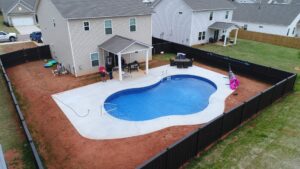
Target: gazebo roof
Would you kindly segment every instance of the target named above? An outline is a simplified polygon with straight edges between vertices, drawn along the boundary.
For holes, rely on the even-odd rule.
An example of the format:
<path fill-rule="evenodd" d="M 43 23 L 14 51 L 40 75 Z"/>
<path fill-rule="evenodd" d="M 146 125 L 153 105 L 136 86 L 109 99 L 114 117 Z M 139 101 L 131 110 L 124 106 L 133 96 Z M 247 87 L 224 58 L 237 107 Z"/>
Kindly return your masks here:
<path fill-rule="evenodd" d="M 134 45 L 138 45 L 146 49 L 147 49 L 152 46 L 139 42 L 135 40 L 124 37 L 117 35 L 116 35 L 106 41 L 100 45 L 98 47 L 109 52 L 116 54 L 120 53 L 125 50 Z"/>
<path fill-rule="evenodd" d="M 239 28 L 236 24 L 227 22 L 216 22 L 209 26 L 210 29 L 224 30 L 228 29 L 232 27 Z"/>

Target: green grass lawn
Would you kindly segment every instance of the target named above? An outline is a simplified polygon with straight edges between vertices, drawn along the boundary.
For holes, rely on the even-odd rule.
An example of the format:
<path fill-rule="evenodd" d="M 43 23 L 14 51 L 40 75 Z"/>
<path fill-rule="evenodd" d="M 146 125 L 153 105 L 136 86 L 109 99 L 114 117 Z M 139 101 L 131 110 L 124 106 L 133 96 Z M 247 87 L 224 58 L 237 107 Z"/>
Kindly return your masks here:
<path fill-rule="evenodd" d="M 300 81 L 298 76 L 296 84 L 295 92 L 281 99 L 261 112 L 259 116 L 234 132 L 228 137 L 206 152 L 205 152 L 198 158 L 192 160 L 186 167 L 189 169 L 203 168 L 216 169 L 233 168 L 260 169 L 299 168 L 300 164 Z M 239 40 L 237 46 L 225 47 L 213 45 L 208 45 L 200 46 L 199 48 L 235 58 L 273 67 L 292 72 L 299 73 L 300 61 L 300 50 L 283 47 L 257 42 L 245 40 Z"/>
<path fill-rule="evenodd" d="M 18 33 L 18 31 L 13 27 L 9 27 L 3 24 L 3 17 L 0 13 L 0 31 L 9 32 L 14 33 Z"/>
<path fill-rule="evenodd" d="M 3 148 L 5 153 L 11 158 L 8 162 L 8 168 L 21 168 L 30 169 L 34 168 L 33 158 L 29 144 L 27 142 L 23 133 L 23 129 L 20 128 L 21 126 L 18 119 L 17 114 L 14 108 L 13 103 L 5 84 L 5 81 L 2 75 L 2 71 L 0 69 L 0 143 Z"/>

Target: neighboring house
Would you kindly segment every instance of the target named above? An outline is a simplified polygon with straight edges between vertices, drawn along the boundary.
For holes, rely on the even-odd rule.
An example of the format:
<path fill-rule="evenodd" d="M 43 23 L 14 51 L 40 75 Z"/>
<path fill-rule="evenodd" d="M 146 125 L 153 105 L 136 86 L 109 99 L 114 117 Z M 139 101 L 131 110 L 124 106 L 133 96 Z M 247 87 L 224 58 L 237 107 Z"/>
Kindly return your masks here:
<path fill-rule="evenodd" d="M 234 0 L 234 2 L 241 3 L 253 3 L 268 4 L 288 4 L 292 3 L 293 0 Z"/>
<path fill-rule="evenodd" d="M 83 1 L 75 0 L 38 0 L 37 11 L 39 19 L 39 23 L 43 36 L 44 43 L 50 45 L 53 57 L 63 64 L 66 69 L 77 77 L 80 76 L 97 72 L 100 66 L 104 66 L 108 64 L 116 66 L 120 61 L 118 56 L 122 56 L 128 63 L 136 60 L 140 62 L 145 61 L 145 57 L 151 59 L 152 31 L 151 17 L 152 13 L 152 9 L 139 0 L 87 0 Z"/>
<path fill-rule="evenodd" d="M 224 36 L 228 37 L 231 30 L 238 28 L 235 25 L 231 23 L 233 11 L 235 7 L 232 4 L 232 3 L 226 0 L 158 0 L 153 3 L 154 14 L 153 15 L 153 36 L 159 38 L 178 43 L 183 44 L 190 46 L 200 44 L 207 43 L 210 41 L 217 41 L 223 38 L 224 40 Z"/>
<path fill-rule="evenodd" d="M 17 26 L 34 25 L 37 23 L 36 18 L 35 6 L 36 0 L 1 0 L 1 9 L 4 20 L 8 25 L 13 26 Z"/>
<path fill-rule="evenodd" d="M 256 3 L 256 0 L 234 0 L 235 2 L 240 3 Z"/>
<path fill-rule="evenodd" d="M 234 12 L 232 21 L 238 25 L 246 30 L 256 32 L 286 36 L 295 37 L 300 36 L 299 28 L 300 16 L 300 5 L 288 5 L 266 4 L 235 4 L 237 8 Z"/>

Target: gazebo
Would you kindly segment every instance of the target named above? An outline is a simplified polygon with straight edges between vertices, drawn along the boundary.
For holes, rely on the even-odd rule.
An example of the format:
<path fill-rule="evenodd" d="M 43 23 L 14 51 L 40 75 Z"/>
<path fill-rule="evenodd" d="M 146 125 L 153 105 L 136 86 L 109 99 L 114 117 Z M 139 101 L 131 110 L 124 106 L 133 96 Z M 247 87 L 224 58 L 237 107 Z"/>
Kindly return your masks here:
<path fill-rule="evenodd" d="M 135 40 L 124 37 L 117 35 L 114 36 L 98 46 L 100 50 L 102 50 L 117 57 L 118 68 L 119 80 L 122 81 L 123 79 L 122 60 L 122 56 L 127 55 L 131 56 L 134 55 L 138 55 L 138 57 L 144 55 L 145 59 L 145 70 L 146 74 L 148 74 L 149 68 L 149 55 L 150 51 L 152 48 L 152 46 Z"/>
<path fill-rule="evenodd" d="M 213 23 L 213 24 L 209 26 L 209 30 L 210 29 L 214 30 L 214 39 L 218 39 L 219 38 L 220 30 L 222 34 L 223 32 L 224 37 L 224 41 L 223 46 L 226 46 L 227 42 L 227 39 L 230 34 L 231 31 L 234 30 L 235 30 L 235 33 L 234 44 L 238 43 L 237 42 L 238 31 L 239 27 L 236 24 L 227 22 L 217 22 Z"/>

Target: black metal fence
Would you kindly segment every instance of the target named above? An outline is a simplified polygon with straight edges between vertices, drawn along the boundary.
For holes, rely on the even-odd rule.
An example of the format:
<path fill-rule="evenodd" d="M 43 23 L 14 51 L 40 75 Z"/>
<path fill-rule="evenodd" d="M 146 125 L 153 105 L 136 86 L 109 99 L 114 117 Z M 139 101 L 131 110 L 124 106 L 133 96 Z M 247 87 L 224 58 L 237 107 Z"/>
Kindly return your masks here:
<path fill-rule="evenodd" d="M 47 44 L 46 46 L 42 46 L 33 48 L 25 49 L 9 53 L 1 55 L 0 58 L 2 61 L 3 66 L 6 68 L 20 64 L 32 61 L 43 59 L 50 59 L 52 58 L 49 46 Z"/>
<path fill-rule="evenodd" d="M 51 58 L 51 55 L 49 46 L 43 46 L 39 47 L 27 49 L 5 54 L 0 56 L 0 69 L 1 69 L 3 73 L 2 74 L 6 82 L 6 85 L 10 93 L 10 95 L 12 99 L 21 124 L 25 135 L 29 145 L 30 145 L 33 156 L 35 160 L 35 164 L 36 168 L 40 169 L 44 169 L 43 164 L 41 159 L 39 155 L 33 139 L 29 130 L 22 111 L 21 110 L 19 103 L 18 104 L 17 98 L 14 92 L 13 87 L 5 69 L 9 67 L 24 63 L 30 61 L 38 60 L 43 59 L 47 59 Z"/>
<path fill-rule="evenodd" d="M 297 77 L 297 75 L 295 74 L 243 61 L 205 51 L 174 43 L 173 43 L 153 38 L 154 46 L 154 54 L 159 53 L 162 51 L 172 53 L 182 52 L 186 53 L 188 57 L 193 58 L 197 61 L 222 68 L 227 69 L 229 62 L 235 71 L 242 72 L 247 75 L 257 77 L 274 84 L 273 86 L 246 101 L 246 102 L 227 112 L 213 120 L 203 127 L 196 130 L 163 151 L 137 168 L 142 169 L 174 169 L 178 168 L 204 150 L 204 149 L 220 140 L 222 136 L 227 134 L 255 115 L 261 110 L 268 106 L 287 93 L 292 91 Z"/>

